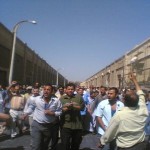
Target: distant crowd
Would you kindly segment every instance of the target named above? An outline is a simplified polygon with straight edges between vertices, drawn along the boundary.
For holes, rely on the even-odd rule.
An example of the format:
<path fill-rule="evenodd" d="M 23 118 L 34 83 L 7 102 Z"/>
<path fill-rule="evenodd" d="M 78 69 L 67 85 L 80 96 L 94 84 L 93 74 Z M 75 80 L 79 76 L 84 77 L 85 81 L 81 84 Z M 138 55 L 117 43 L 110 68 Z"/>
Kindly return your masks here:
<path fill-rule="evenodd" d="M 97 149 L 108 150 L 150 150 L 150 91 L 143 91 L 139 85 L 134 74 L 132 73 L 128 75 L 134 86 L 134 88 L 129 88 L 119 89 L 116 87 L 93 87 L 92 84 L 89 88 L 85 87 L 77 86 L 73 83 L 68 83 L 64 88 L 63 86 L 55 87 L 50 84 L 49 83 L 41 86 L 38 82 L 33 85 L 21 85 L 16 81 L 12 81 L 11 85 L 5 88 L 0 84 L 0 134 L 5 134 L 9 129 L 11 138 L 15 138 L 19 135 L 22 135 L 29 130 L 31 137 L 30 145 L 32 150 L 56 150 L 59 138 L 61 139 L 62 146 L 62 150 L 79 150 L 83 137 L 88 134 L 91 134 L 95 136 L 97 140 L 95 143 Z M 90 148 L 90 146 L 86 148 Z"/>

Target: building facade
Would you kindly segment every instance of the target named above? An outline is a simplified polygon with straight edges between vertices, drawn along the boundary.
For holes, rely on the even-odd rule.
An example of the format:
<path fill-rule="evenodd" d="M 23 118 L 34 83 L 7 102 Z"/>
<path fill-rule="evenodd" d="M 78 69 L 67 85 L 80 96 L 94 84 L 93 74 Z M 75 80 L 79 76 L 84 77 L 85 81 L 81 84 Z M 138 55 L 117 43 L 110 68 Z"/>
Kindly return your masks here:
<path fill-rule="evenodd" d="M 137 46 L 129 52 L 124 55 L 99 71 L 81 83 L 81 86 L 90 87 L 88 86 L 92 85 L 95 87 L 99 87 L 103 85 L 103 86 L 110 87 L 114 86 L 120 88 L 124 88 L 130 86 L 132 86 L 128 78 L 128 74 L 132 71 L 136 73 L 137 79 L 141 86 L 143 86 L 143 88 L 149 88 L 150 90 L 150 38 L 139 45 Z"/>
<path fill-rule="evenodd" d="M 42 83 L 40 84 L 48 83 L 48 82 L 55 85 L 56 83 L 57 74 L 57 70 L 56 70 L 51 66 L 30 48 L 27 44 L 22 42 L 21 40 L 17 38 L 16 40 L 16 44 L 15 48 L 16 50 L 14 63 L 13 80 L 16 80 L 22 84 L 26 84 L 31 85 L 37 82 Z M 13 39 L 13 35 L 1 22 L 0 24 L 0 84 L 5 85 L 5 86 L 8 85 L 9 72 L 10 64 Z M 58 74 L 58 79 L 59 83 L 58 84 L 64 85 L 64 83 L 67 83 L 67 79 L 60 74 Z"/>

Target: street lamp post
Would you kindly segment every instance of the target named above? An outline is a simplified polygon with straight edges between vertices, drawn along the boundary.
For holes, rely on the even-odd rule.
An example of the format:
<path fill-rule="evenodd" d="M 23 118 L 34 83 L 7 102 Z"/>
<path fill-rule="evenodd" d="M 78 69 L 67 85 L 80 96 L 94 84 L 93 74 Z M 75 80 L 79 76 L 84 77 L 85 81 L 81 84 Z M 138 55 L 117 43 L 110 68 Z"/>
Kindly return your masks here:
<path fill-rule="evenodd" d="M 14 61 L 15 52 L 16 38 L 17 30 L 20 25 L 21 24 L 26 22 L 34 24 L 36 24 L 36 21 L 32 20 L 33 21 L 28 20 L 24 20 L 19 22 L 14 26 L 13 31 L 13 42 L 12 49 L 11 60 L 10 64 L 9 79 L 9 84 L 11 84 L 12 80 L 13 73 Z"/>
<path fill-rule="evenodd" d="M 59 70 L 62 70 L 64 68 L 59 68 L 58 70 L 57 68 L 56 80 L 56 85 L 58 88 L 59 80 Z"/>
<path fill-rule="evenodd" d="M 59 75 L 58 70 L 57 71 L 56 81 L 56 85 L 58 88 L 58 73 Z"/>
<path fill-rule="evenodd" d="M 65 79 L 66 80 L 64 77 L 64 88 L 66 84 L 66 83 Z"/>

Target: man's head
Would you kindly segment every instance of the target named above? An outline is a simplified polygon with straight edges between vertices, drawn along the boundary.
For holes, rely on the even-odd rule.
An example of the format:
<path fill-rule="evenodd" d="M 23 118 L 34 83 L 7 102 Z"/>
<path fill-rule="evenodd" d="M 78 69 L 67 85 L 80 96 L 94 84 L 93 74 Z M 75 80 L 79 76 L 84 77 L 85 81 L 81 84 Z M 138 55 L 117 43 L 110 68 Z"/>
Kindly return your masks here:
<path fill-rule="evenodd" d="M 17 83 L 17 81 L 12 81 L 10 86 L 10 90 L 12 94 L 14 93 L 15 95 L 15 86 Z M 8 88 L 9 88 L 9 87 L 8 86 Z"/>
<path fill-rule="evenodd" d="M 129 90 L 129 89 L 125 91 L 124 98 L 124 102 L 125 106 L 130 107 L 136 107 L 138 105 L 139 99 L 139 98 L 135 91 L 131 90 Z"/>
<path fill-rule="evenodd" d="M 92 85 L 89 86 L 90 91 L 93 91 L 94 90 L 94 86 Z"/>
<path fill-rule="evenodd" d="M 68 83 L 66 86 L 66 91 L 65 91 L 68 96 L 70 96 L 74 95 L 75 88 L 75 84 L 71 83 Z"/>
<path fill-rule="evenodd" d="M 17 82 L 14 86 L 14 93 L 19 94 L 20 90 L 20 86 Z"/>
<path fill-rule="evenodd" d="M 60 94 L 63 95 L 64 93 L 64 87 L 63 86 L 59 86 L 59 88 L 58 89 Z"/>
<path fill-rule="evenodd" d="M 39 94 L 39 88 L 35 87 L 34 87 L 32 92 L 34 96 L 38 96 Z"/>
<path fill-rule="evenodd" d="M 33 93 L 32 92 L 32 86 L 28 86 L 26 89 L 26 92 L 29 94 Z"/>
<path fill-rule="evenodd" d="M 45 99 L 50 98 L 53 92 L 53 86 L 50 84 L 46 84 L 44 87 L 43 91 L 43 95 Z"/>
<path fill-rule="evenodd" d="M 93 100 L 95 97 L 95 91 L 90 91 L 90 96 Z"/>
<path fill-rule="evenodd" d="M 100 92 L 102 96 L 106 95 L 107 88 L 103 86 L 100 87 Z"/>
<path fill-rule="evenodd" d="M 109 87 L 108 94 L 108 99 L 111 100 L 116 100 L 116 99 L 118 95 L 118 89 L 115 87 L 111 87 L 110 89 Z"/>
<path fill-rule="evenodd" d="M 78 91 L 80 87 L 78 86 L 76 86 L 75 89 L 76 93 Z"/>
<path fill-rule="evenodd" d="M 98 94 L 99 96 L 99 91 L 97 90 L 95 90 L 95 98 Z"/>
<path fill-rule="evenodd" d="M 82 96 L 84 91 L 84 90 L 81 86 L 78 90 L 78 94 Z"/>
<path fill-rule="evenodd" d="M 38 82 L 36 82 L 34 86 L 35 87 L 40 88 L 40 83 Z"/>

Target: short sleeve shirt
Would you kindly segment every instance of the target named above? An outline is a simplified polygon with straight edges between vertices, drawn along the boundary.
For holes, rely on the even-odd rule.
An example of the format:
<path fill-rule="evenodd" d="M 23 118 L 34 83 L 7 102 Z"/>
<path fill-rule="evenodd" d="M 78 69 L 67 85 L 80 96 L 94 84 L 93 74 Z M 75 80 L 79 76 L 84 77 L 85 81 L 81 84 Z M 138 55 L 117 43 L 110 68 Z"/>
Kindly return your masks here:
<path fill-rule="evenodd" d="M 94 113 L 95 115 L 96 116 L 101 117 L 103 122 L 106 128 L 107 126 L 108 128 L 108 125 L 112 117 L 111 106 L 109 103 L 109 100 L 107 99 L 105 100 L 104 100 L 99 103 L 97 108 Z M 117 101 L 116 108 L 116 112 L 122 107 L 125 105 L 120 101 Z M 102 135 L 104 134 L 104 130 L 99 126 L 98 127 L 98 133 Z"/>

